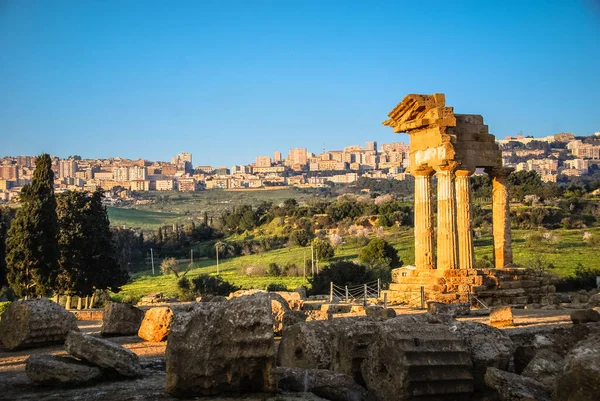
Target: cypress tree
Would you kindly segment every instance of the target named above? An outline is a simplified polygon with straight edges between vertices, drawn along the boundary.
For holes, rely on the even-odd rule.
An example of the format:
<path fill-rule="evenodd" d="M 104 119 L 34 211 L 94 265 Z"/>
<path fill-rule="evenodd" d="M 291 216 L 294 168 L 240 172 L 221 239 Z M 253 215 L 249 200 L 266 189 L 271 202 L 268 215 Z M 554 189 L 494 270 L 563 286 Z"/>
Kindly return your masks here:
<path fill-rule="evenodd" d="M 0 208 L 0 287 L 5 287 L 8 283 L 6 275 L 6 264 L 5 260 L 6 256 L 6 241 L 11 220 L 14 214 L 13 209 L 5 208 Z"/>
<path fill-rule="evenodd" d="M 102 203 L 103 195 L 102 190 L 96 190 L 89 198 L 90 202 L 86 229 L 93 234 L 89 246 L 88 244 L 90 277 L 91 282 L 96 289 L 109 289 L 114 292 L 120 291 L 120 287 L 128 282 L 129 276 L 126 270 L 119 264 L 115 255 L 115 251 L 112 239 L 112 234 L 106 209 Z"/>
<path fill-rule="evenodd" d="M 59 227 L 58 242 L 60 253 L 59 261 L 60 271 L 57 279 L 56 292 L 70 295 L 88 295 L 91 291 L 88 248 L 95 233 L 89 231 L 87 221 L 89 213 L 89 199 L 86 193 L 69 191 L 57 196 L 57 211 Z"/>
<path fill-rule="evenodd" d="M 45 295 L 54 288 L 59 270 L 58 265 L 59 252 L 57 239 L 58 225 L 54 192 L 54 174 L 52 170 L 52 160 L 48 154 L 43 154 L 37 158 L 31 184 L 24 187 L 21 193 L 21 206 L 8 232 L 6 261 L 7 269 L 7 277 L 10 285 L 18 296 Z"/>

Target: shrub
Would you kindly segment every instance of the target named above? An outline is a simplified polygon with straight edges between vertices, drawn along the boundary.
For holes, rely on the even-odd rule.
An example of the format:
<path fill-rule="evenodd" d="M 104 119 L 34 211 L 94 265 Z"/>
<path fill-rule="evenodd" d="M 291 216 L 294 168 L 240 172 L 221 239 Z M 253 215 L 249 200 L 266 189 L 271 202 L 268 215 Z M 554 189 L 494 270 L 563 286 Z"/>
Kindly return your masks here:
<path fill-rule="evenodd" d="M 343 241 L 343 238 L 339 235 L 334 233 L 330 235 L 329 238 L 331 245 L 335 248 L 341 245 Z"/>
<path fill-rule="evenodd" d="M 316 239 L 313 242 L 314 249 L 316 254 L 316 257 L 320 260 L 328 260 L 334 256 L 334 249 L 328 240 Z"/>
<path fill-rule="evenodd" d="M 267 269 L 267 275 L 275 277 L 278 277 L 282 275 L 282 270 L 280 266 L 273 262 L 271 263 L 270 263 Z"/>
<path fill-rule="evenodd" d="M 3 314 L 6 309 L 10 306 L 11 302 L 12 301 L 8 301 L 4 302 L 0 302 L 0 317 Z"/>
<path fill-rule="evenodd" d="M 177 277 L 178 277 L 179 273 L 179 267 L 177 262 L 175 258 L 171 257 L 172 258 L 167 258 L 163 260 L 160 266 L 163 275 L 168 275 L 172 273 L 173 274 Z"/>
<path fill-rule="evenodd" d="M 288 291 L 287 287 L 285 285 L 277 283 L 271 283 L 267 285 L 266 290 L 272 292 L 284 291 Z"/>
<path fill-rule="evenodd" d="M 250 265 L 245 267 L 244 268 L 244 274 L 248 276 L 265 276 L 266 274 L 265 268 L 262 266 L 254 265 Z"/>
<path fill-rule="evenodd" d="M 296 276 L 302 276 L 303 274 L 303 270 L 299 269 L 297 265 L 293 263 L 288 263 L 283 269 L 282 275 L 293 277 Z"/>
<path fill-rule="evenodd" d="M 360 262 L 365 264 L 373 268 L 391 268 L 400 267 L 402 263 L 398 256 L 397 251 L 388 242 L 381 238 L 373 238 L 360 252 L 358 257 Z"/>
<path fill-rule="evenodd" d="M 183 277 L 177 281 L 177 286 L 180 292 L 178 298 L 181 302 L 186 302 L 195 300 L 195 295 L 192 290 L 192 286 L 190 280 L 185 277 Z"/>
<path fill-rule="evenodd" d="M 195 293 L 202 296 L 207 295 L 219 295 L 226 296 L 233 292 L 238 290 L 239 288 L 228 282 L 219 277 L 216 277 L 205 274 L 192 278 L 192 288 Z"/>
<path fill-rule="evenodd" d="M 326 294 L 330 292 L 330 281 L 339 286 L 351 286 L 366 283 L 377 279 L 376 273 L 372 270 L 363 265 L 348 261 L 341 261 L 333 263 L 321 270 L 321 272 L 310 280 L 312 285 L 311 294 Z"/>
<path fill-rule="evenodd" d="M 581 290 L 581 289 L 590 290 L 597 288 L 596 277 L 600 275 L 600 269 L 594 269 L 586 267 L 579 263 L 576 268 L 574 276 L 557 280 L 555 284 L 558 292 L 563 292 Z"/>
<path fill-rule="evenodd" d="M 123 297 L 121 300 L 122 303 L 126 303 L 128 304 L 135 305 L 140 301 L 140 297 L 138 296 L 128 294 L 124 296 Z"/>
<path fill-rule="evenodd" d="M 314 236 L 312 233 L 306 230 L 302 229 L 298 230 L 294 230 L 291 234 L 290 237 L 290 241 L 295 245 L 301 246 L 304 247 L 308 245 Z"/>

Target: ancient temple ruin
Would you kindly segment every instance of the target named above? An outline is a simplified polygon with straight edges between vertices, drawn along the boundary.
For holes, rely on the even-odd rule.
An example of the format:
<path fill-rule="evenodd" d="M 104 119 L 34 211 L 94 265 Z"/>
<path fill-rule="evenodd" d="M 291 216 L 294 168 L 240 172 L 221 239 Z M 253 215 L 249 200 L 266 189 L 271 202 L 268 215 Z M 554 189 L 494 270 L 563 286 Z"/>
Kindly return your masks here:
<path fill-rule="evenodd" d="M 496 292 L 503 289 L 520 289 L 518 284 L 504 284 L 507 280 L 516 282 L 527 277 L 540 294 L 549 291 L 547 279 L 540 277 L 532 277 L 533 272 L 513 268 L 509 204 L 509 195 L 506 183 L 512 169 L 502 167 L 501 153 L 494 136 L 489 133 L 481 115 L 467 114 L 455 114 L 452 107 L 446 106 L 444 94 L 423 95 L 409 94 L 389 114 L 389 119 L 382 124 L 392 127 L 396 133 L 408 133 L 410 137 L 410 172 L 415 178 L 415 203 L 414 214 L 415 236 L 415 271 L 394 274 L 394 282 L 390 288 L 392 297 L 408 297 L 423 286 L 429 300 L 447 301 L 466 300 L 470 294 L 489 295 L 503 298 L 501 303 L 524 302 L 523 295 L 527 291 Z M 469 180 L 476 168 L 484 168 L 492 180 L 493 235 L 495 269 L 474 269 L 473 242 L 471 224 L 471 198 Z M 434 225 L 434 212 L 432 179 L 435 175 L 437 182 L 437 225 Z M 486 294 L 485 291 L 497 291 L 493 294 Z"/>

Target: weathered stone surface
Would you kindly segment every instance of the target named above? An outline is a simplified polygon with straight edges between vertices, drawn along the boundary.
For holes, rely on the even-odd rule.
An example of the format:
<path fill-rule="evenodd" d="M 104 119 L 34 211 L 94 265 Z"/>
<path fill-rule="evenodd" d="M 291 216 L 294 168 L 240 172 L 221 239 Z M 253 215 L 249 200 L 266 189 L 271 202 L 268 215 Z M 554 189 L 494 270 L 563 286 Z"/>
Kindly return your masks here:
<path fill-rule="evenodd" d="M 218 394 L 224 392 L 244 393 L 249 392 L 267 392 L 276 390 L 276 379 L 273 373 L 275 362 L 275 353 L 273 333 L 273 322 L 270 297 L 264 293 L 232 299 L 226 302 L 198 304 L 190 313 L 176 315 L 171 327 L 166 353 L 166 388 L 171 395 L 182 397 Z"/>
<path fill-rule="evenodd" d="M 514 346 L 514 367 L 516 373 L 521 373 L 539 351 L 543 349 L 551 350 L 561 356 L 565 356 L 576 344 L 584 339 L 590 334 L 600 332 L 600 323 L 586 323 L 588 324 L 551 326 L 537 326 L 525 328 L 516 328 L 506 331 L 513 342 Z"/>
<path fill-rule="evenodd" d="M 369 319 L 357 320 L 350 325 L 338 326 L 338 330 L 332 333 L 331 350 L 331 362 L 330 369 L 352 377 L 356 383 L 364 386 L 365 382 L 362 376 L 361 365 L 367 354 L 368 348 L 373 343 L 382 322 L 374 322 Z"/>
<path fill-rule="evenodd" d="M 307 298 L 307 291 L 305 287 L 298 287 L 293 291 L 299 294 L 301 300 L 306 300 Z"/>
<path fill-rule="evenodd" d="M 28 358 L 26 362 L 26 372 L 29 379 L 37 384 L 56 386 L 77 386 L 98 380 L 102 377 L 102 373 L 101 369 L 86 364 L 73 358 L 62 356 L 39 354 L 41 355 L 33 355 Z"/>
<path fill-rule="evenodd" d="M 308 310 L 310 311 L 305 311 L 306 318 L 306 322 L 307 321 L 331 320 L 333 318 L 332 314 L 326 311 L 318 310 Z"/>
<path fill-rule="evenodd" d="M 296 310 L 289 310 L 283 314 L 282 324 L 283 328 L 281 335 L 288 328 L 296 324 L 305 322 L 307 318 L 306 314 L 304 312 Z"/>
<path fill-rule="evenodd" d="M 352 378 L 343 374 L 320 369 L 305 369 L 299 368 L 277 367 L 276 372 L 278 379 L 278 386 L 280 391 L 295 392 L 309 392 L 332 401 L 356 401 L 367 400 L 367 392 L 363 387 L 354 382 Z"/>
<path fill-rule="evenodd" d="M 70 332 L 64 344 L 68 353 L 78 358 L 83 359 L 94 365 L 98 366 L 102 368 L 114 371 L 123 376 L 130 377 L 138 376 L 141 372 L 139 360 L 136 354 L 129 350 L 119 345 L 104 339 L 99 338 L 77 332 Z"/>
<path fill-rule="evenodd" d="M 224 296 L 214 295 L 204 295 L 204 296 L 196 298 L 197 303 L 198 302 L 226 302 L 227 300 L 228 299 Z"/>
<path fill-rule="evenodd" d="M 427 305 L 429 313 L 436 314 L 446 314 L 452 317 L 462 316 L 470 314 L 470 305 L 467 303 L 456 303 L 448 304 L 436 302 L 428 302 Z"/>
<path fill-rule="evenodd" d="M 278 350 L 277 359 L 278 365 L 286 367 L 294 367 L 308 369 L 329 369 L 331 362 L 331 342 L 333 334 L 336 331 L 337 325 L 345 325 L 344 321 L 351 319 L 339 319 L 339 321 L 317 320 L 294 325 L 286 329 L 281 339 Z"/>
<path fill-rule="evenodd" d="M 450 330 L 455 331 L 458 336 L 467 344 L 469 353 L 472 359 L 474 376 L 479 386 L 483 386 L 484 380 L 484 376 L 488 367 L 495 367 L 504 370 L 508 369 L 510 360 L 512 356 L 513 342 L 508 335 L 496 328 L 481 323 L 473 322 L 459 321 L 451 325 Z"/>
<path fill-rule="evenodd" d="M 378 320 L 386 320 L 391 318 L 396 317 L 396 313 L 394 309 L 390 308 L 385 308 L 381 306 L 374 305 L 368 306 L 365 310 L 366 316 Z"/>
<path fill-rule="evenodd" d="M 284 325 L 283 324 L 284 316 L 287 312 L 291 312 L 289 306 L 286 300 L 280 295 L 276 293 L 266 293 L 271 302 L 271 307 L 273 318 L 273 331 L 276 336 L 280 336 L 283 332 Z"/>
<path fill-rule="evenodd" d="M 600 307 L 600 293 L 598 293 L 590 296 L 587 303 L 587 307 L 590 308 Z"/>
<path fill-rule="evenodd" d="M 500 401 L 551 401 L 551 392 L 543 385 L 535 380 L 512 373 L 506 372 L 490 366 L 485 375 L 485 382 L 487 386 L 495 390 L 498 394 Z"/>
<path fill-rule="evenodd" d="M 103 323 L 101 331 L 101 335 L 105 336 L 126 335 L 136 335 L 138 332 L 144 316 L 144 311 L 129 304 L 109 302 L 104 310 L 103 317 Z"/>
<path fill-rule="evenodd" d="M 495 327 L 509 327 L 514 326 L 513 314 L 510 306 L 501 307 L 497 308 L 491 310 L 490 315 L 490 324 Z"/>
<path fill-rule="evenodd" d="M 150 342 L 161 342 L 166 340 L 168 336 L 174 315 L 170 307 L 158 307 L 149 309 L 145 314 L 138 332 L 138 336 L 143 339 Z"/>
<path fill-rule="evenodd" d="M 591 336 L 577 344 L 577 346 L 571 350 L 565 359 L 565 364 L 563 370 L 557 379 L 553 397 L 554 401 L 589 401 L 598 400 L 600 392 L 600 337 L 596 335 Z"/>
<path fill-rule="evenodd" d="M 455 400 L 470 396 L 473 391 L 472 365 L 466 344 L 445 324 L 423 323 L 410 323 L 409 319 L 394 318 L 382 323 L 372 344 L 368 349 L 364 360 L 361 365 L 362 376 L 369 391 L 377 400 L 408 400 L 419 397 L 434 400 Z"/>
<path fill-rule="evenodd" d="M 531 361 L 522 372 L 522 376 L 531 378 L 552 389 L 558 375 L 561 371 L 564 364 L 564 359 L 559 355 L 552 351 L 544 349 L 537 353 Z"/>
<path fill-rule="evenodd" d="M 33 299 L 13 302 L 2 315 L 0 322 L 0 339 L 4 347 L 9 350 L 14 350 L 33 347 L 37 347 L 50 344 L 63 343 L 69 332 L 77 329 L 75 316 L 54 302 L 47 299 Z"/>
<path fill-rule="evenodd" d="M 586 323 L 593 322 L 600 322 L 600 313 L 592 309 L 586 309 L 584 310 L 576 310 L 571 313 L 570 317 L 573 323 L 576 324 Z"/>

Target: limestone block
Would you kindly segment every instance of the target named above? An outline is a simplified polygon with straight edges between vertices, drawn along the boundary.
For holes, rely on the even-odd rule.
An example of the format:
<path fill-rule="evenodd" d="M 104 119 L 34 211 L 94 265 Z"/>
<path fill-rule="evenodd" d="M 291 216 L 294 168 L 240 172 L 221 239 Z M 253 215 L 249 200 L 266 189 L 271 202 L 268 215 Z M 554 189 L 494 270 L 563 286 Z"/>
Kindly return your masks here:
<path fill-rule="evenodd" d="M 559 374 L 562 370 L 564 363 L 564 358 L 552 351 L 547 349 L 541 349 L 535 356 L 522 372 L 522 376 L 528 377 L 538 381 L 549 388 L 553 388 Z"/>
<path fill-rule="evenodd" d="M 513 343 L 509 336 L 499 329 L 480 323 L 474 322 L 460 321 L 451 324 L 451 327 L 456 333 L 467 345 L 473 364 L 474 377 L 478 386 L 483 387 L 485 371 L 489 367 L 495 367 L 503 370 L 507 370 L 512 356 Z"/>
<path fill-rule="evenodd" d="M 470 314 L 470 304 L 466 303 L 454 303 L 448 304 L 436 302 L 428 302 L 427 304 L 428 312 L 434 314 L 444 314 L 448 315 L 452 317 L 461 316 Z"/>
<path fill-rule="evenodd" d="M 558 401 L 590 401 L 597 400 L 600 393 L 600 337 L 596 335 L 592 335 L 583 341 L 577 344 L 575 348 L 570 351 L 566 357 L 564 367 L 556 382 L 554 393 L 553 400 Z"/>
<path fill-rule="evenodd" d="M 237 393 L 260 392 L 273 392 L 276 388 L 276 380 L 273 370 L 275 366 L 275 355 L 271 299 L 267 294 L 259 293 L 252 295 L 234 298 L 226 302 L 200 304 L 189 313 L 176 314 L 172 324 L 166 351 L 166 390 L 172 395 L 178 397 L 188 397 L 216 395 L 225 392 Z"/>
<path fill-rule="evenodd" d="M 70 357 L 53 355 L 39 354 L 37 355 L 32 355 L 27 359 L 25 370 L 28 378 L 36 384 L 68 387 L 86 384 L 101 379 L 102 375 L 102 371 L 97 367 L 91 366 Z"/>
<path fill-rule="evenodd" d="M 528 400 L 547 401 L 551 401 L 551 392 L 542 384 L 530 378 L 521 376 L 492 367 L 487 369 L 485 376 L 485 382 L 487 386 L 497 391 L 500 401 L 524 401 Z"/>
<path fill-rule="evenodd" d="M 363 387 L 354 382 L 352 378 L 343 374 L 326 370 L 294 368 L 284 367 L 277 367 L 276 372 L 278 380 L 278 387 L 280 391 L 304 393 L 308 392 L 332 401 L 358 401 L 367 400 L 367 392 Z"/>
<path fill-rule="evenodd" d="M 106 336 L 131 335 L 136 335 L 138 332 L 144 316 L 144 311 L 129 304 L 109 302 L 104 310 L 103 317 L 103 323 L 101 331 L 101 335 Z"/>
<path fill-rule="evenodd" d="M 137 355 L 131 351 L 113 342 L 103 339 L 77 332 L 71 332 L 67 337 L 65 344 L 65 348 L 68 353 L 78 358 L 105 369 L 112 370 L 123 376 L 130 377 L 140 376 L 141 368 Z"/>
<path fill-rule="evenodd" d="M 587 309 L 583 310 L 576 310 L 571 313 L 570 317 L 573 323 L 576 324 L 592 322 L 600 322 L 600 313 L 592 309 Z"/>
<path fill-rule="evenodd" d="M 381 306 L 376 305 L 372 305 L 367 307 L 365 311 L 366 312 L 366 316 L 377 320 L 386 320 L 392 318 L 396 316 L 395 310 L 391 308 L 385 308 Z"/>
<path fill-rule="evenodd" d="M 495 327 L 509 327 L 514 326 L 513 314 L 510 306 L 501 307 L 497 308 L 491 310 L 490 315 L 490 324 Z"/>
<path fill-rule="evenodd" d="M 2 315 L 0 322 L 0 339 L 4 347 L 10 351 L 47 345 L 64 343 L 65 339 L 70 331 L 78 330 L 75 316 L 56 303 L 44 298 L 13 302 Z"/>
<path fill-rule="evenodd" d="M 143 339 L 150 342 L 161 342 L 166 340 L 170 331 L 171 324 L 174 316 L 173 311 L 168 307 L 158 307 L 156 308 L 152 308 L 145 313 L 144 318 L 141 324 L 138 332 L 138 336 Z"/>
<path fill-rule="evenodd" d="M 466 344 L 444 324 L 426 323 L 410 323 L 410 319 L 398 317 L 381 324 L 373 343 L 368 349 L 361 367 L 362 375 L 367 389 L 378 400 L 409 400 L 421 396 L 437 400 L 454 400 L 469 396 L 473 391 L 472 365 Z"/>

